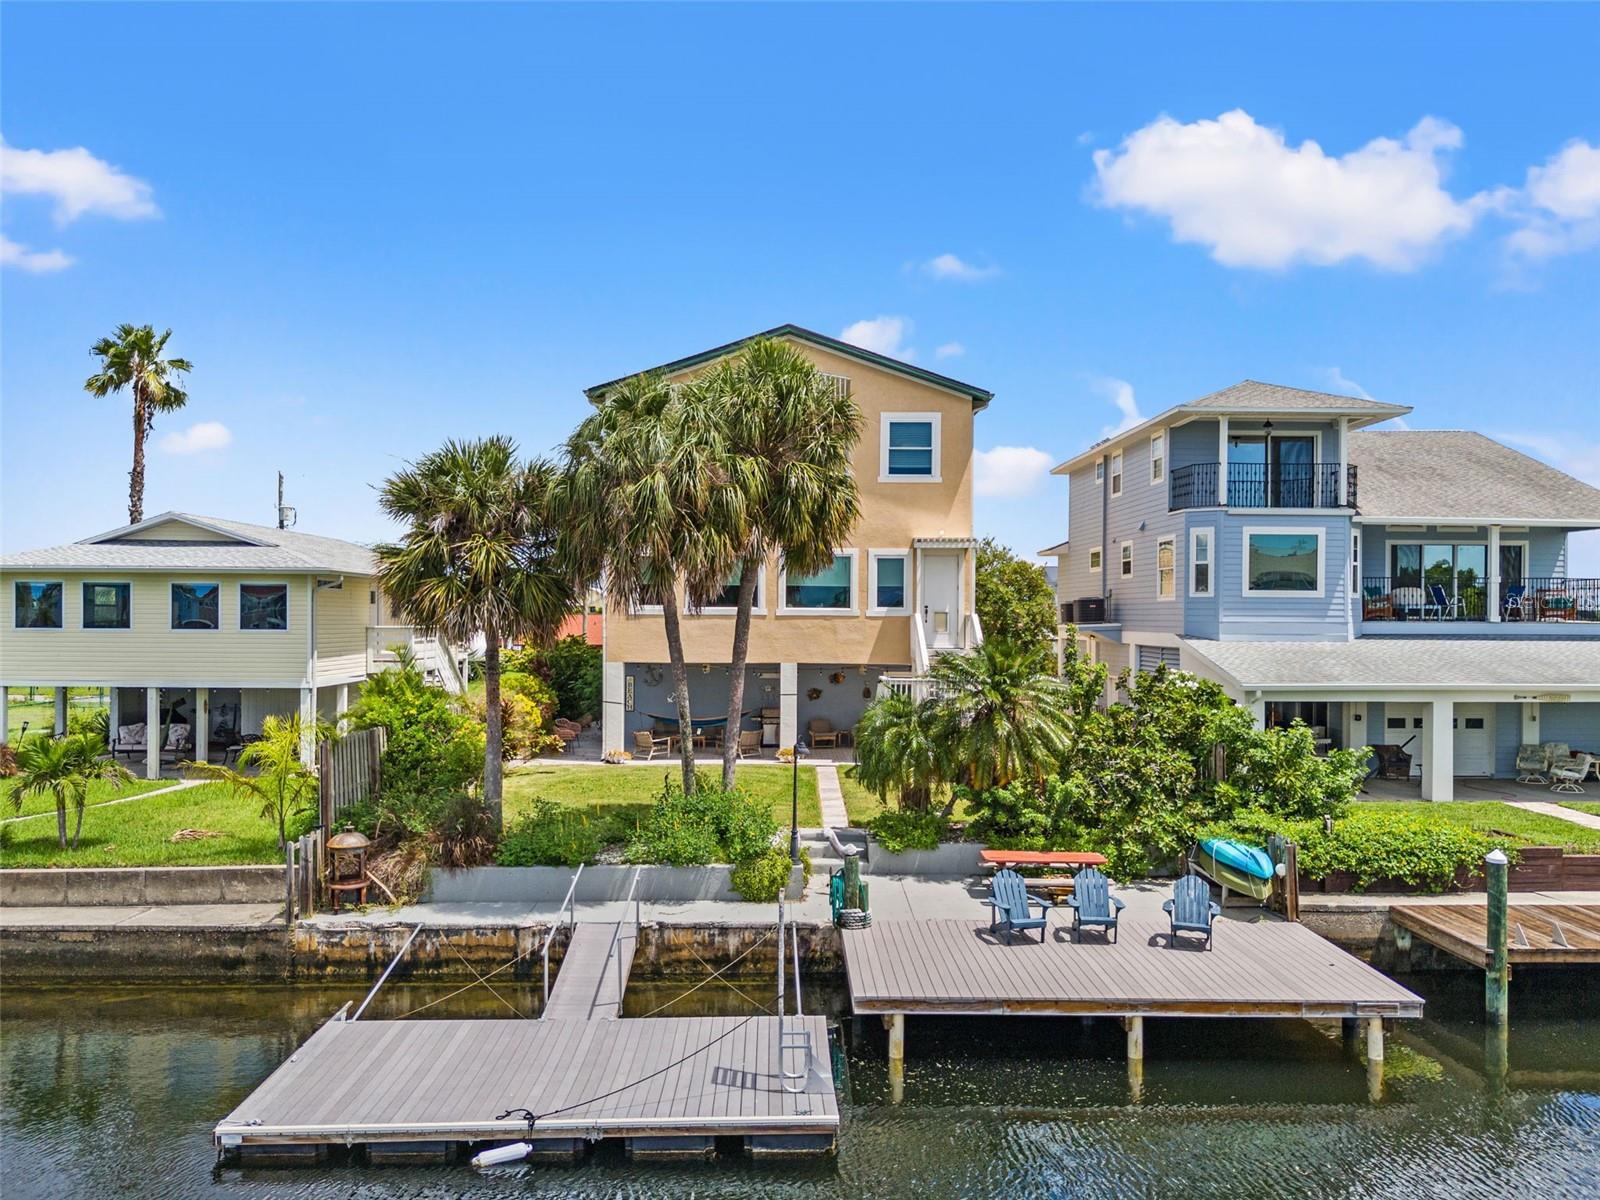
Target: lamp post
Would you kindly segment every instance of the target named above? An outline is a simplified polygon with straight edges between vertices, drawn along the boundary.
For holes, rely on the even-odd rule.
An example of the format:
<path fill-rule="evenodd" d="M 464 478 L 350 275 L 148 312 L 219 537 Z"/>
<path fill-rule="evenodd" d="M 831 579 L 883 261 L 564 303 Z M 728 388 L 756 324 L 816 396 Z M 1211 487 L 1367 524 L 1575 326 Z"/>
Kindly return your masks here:
<path fill-rule="evenodd" d="M 798 831 L 798 767 L 800 759 L 808 754 L 808 749 L 803 738 L 797 738 L 792 755 L 792 811 L 790 852 L 792 864 L 800 864 L 800 845 Z"/>

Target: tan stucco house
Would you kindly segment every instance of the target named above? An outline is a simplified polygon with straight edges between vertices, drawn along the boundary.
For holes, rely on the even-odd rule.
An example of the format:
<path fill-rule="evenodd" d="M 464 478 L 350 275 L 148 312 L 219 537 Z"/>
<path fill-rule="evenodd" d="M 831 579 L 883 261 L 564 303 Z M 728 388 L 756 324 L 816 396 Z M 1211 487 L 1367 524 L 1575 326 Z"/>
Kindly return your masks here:
<path fill-rule="evenodd" d="M 849 731 L 884 679 L 914 678 L 926 670 L 931 655 L 974 647 L 983 637 L 974 612 L 973 421 L 992 396 L 982 389 L 790 324 L 754 336 L 787 340 L 856 400 L 865 418 L 855 457 L 862 518 L 828 570 L 807 578 L 792 577 L 776 558 L 765 564 L 757 591 L 746 680 L 744 730 L 761 730 L 765 747 L 792 746 L 816 717 Z M 632 749 L 636 732 L 676 723 L 661 610 L 611 605 L 607 609 L 604 643 L 603 740 L 605 750 Z M 683 641 L 690 668 L 691 710 L 715 723 L 726 717 L 736 579 L 729 581 L 728 603 L 693 612 L 684 605 Z M 746 338 L 653 368 L 670 378 L 685 378 L 743 347 Z M 599 397 L 617 380 L 586 389 L 591 398 Z"/>
<path fill-rule="evenodd" d="M 395 647 L 409 648 L 424 671 L 453 691 L 464 688 L 465 662 L 455 650 L 398 622 L 376 584 L 374 559 L 368 548 L 330 537 L 170 511 L 78 542 L 0 557 L 0 739 L 6 735 L 9 688 L 54 688 L 56 731 L 65 729 L 68 687 L 109 688 L 113 742 L 153 779 L 163 764 L 224 754 L 274 713 L 331 719 L 348 706 L 352 687 L 395 661 Z"/>

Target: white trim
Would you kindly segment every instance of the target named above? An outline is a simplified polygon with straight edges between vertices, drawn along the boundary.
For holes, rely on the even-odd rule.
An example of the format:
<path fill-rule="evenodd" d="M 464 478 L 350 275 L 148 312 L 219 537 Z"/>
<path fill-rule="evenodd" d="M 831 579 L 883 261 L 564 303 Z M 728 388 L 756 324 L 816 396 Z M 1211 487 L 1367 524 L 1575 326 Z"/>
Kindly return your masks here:
<path fill-rule="evenodd" d="M 1110 495 L 1114 497 L 1122 495 L 1124 488 L 1124 454 L 1119 451 L 1111 455 L 1110 476 Z"/>
<path fill-rule="evenodd" d="M 1175 601 L 1177 594 L 1176 580 L 1177 564 L 1175 535 L 1164 535 L 1156 539 L 1156 580 L 1155 597 L 1158 602 L 1170 602 Z M 1162 568 L 1160 562 L 1162 545 L 1167 546 L 1171 553 L 1171 564 L 1169 568 L 1171 588 L 1168 594 L 1163 595 L 1161 591 L 1161 578 Z"/>
<path fill-rule="evenodd" d="M 694 617 L 728 617 L 737 615 L 737 608 L 726 606 L 707 606 L 697 610 L 690 607 L 686 593 L 682 611 L 684 615 Z M 767 565 L 765 560 L 760 565 L 755 596 L 752 608 L 752 615 L 766 615 Z M 656 612 L 660 611 L 660 606 L 654 606 Z"/>
<path fill-rule="evenodd" d="M 1119 556 L 1119 578 L 1131 578 L 1133 574 L 1133 539 L 1125 539 L 1120 543 Z"/>
<path fill-rule="evenodd" d="M 1093 465 L 1094 466 L 1093 481 L 1097 484 L 1103 484 L 1105 476 L 1106 460 L 1104 455 L 1096 458 Z"/>
<path fill-rule="evenodd" d="M 886 411 L 880 415 L 880 430 L 879 483 L 942 483 L 942 414 L 937 412 L 910 412 Z M 930 463 L 931 473 L 926 475 L 891 475 L 889 471 L 890 427 L 892 423 L 909 423 L 926 422 L 930 424 L 931 448 Z"/>
<path fill-rule="evenodd" d="M 290 632 L 292 624 L 292 603 L 293 589 L 290 581 L 270 578 L 256 579 L 251 578 L 236 580 L 236 620 L 238 632 L 245 634 L 281 634 Z M 243 606 L 242 589 L 246 586 L 282 586 L 285 590 L 285 624 L 283 628 L 276 629 L 266 628 L 246 628 L 243 624 Z"/>
<path fill-rule="evenodd" d="M 1324 598 L 1326 593 L 1325 527 L 1244 526 L 1241 531 L 1241 596 L 1251 598 L 1270 597 L 1296 599 Z M 1317 551 L 1317 586 L 1315 590 L 1298 590 L 1272 589 L 1254 590 L 1250 588 L 1250 570 L 1249 553 L 1251 535 L 1276 535 L 1310 536 L 1316 537 Z"/>
<path fill-rule="evenodd" d="M 9 580 L 12 594 L 11 599 L 13 610 L 13 624 L 11 628 L 13 633 L 34 634 L 62 633 L 67 629 L 67 593 L 64 579 L 16 577 Z M 56 626 L 20 626 L 16 624 L 17 614 L 15 603 L 15 588 L 17 584 L 43 585 L 56 584 L 60 587 L 60 623 Z M 131 598 L 130 600 L 130 619 L 131 617 Z"/>
<path fill-rule="evenodd" d="M 1437 527 L 1439 521 L 1443 520 L 1479 528 L 1493 524 L 1500 525 L 1503 531 L 1519 531 L 1531 528 L 1564 528 L 1574 532 L 1600 529 L 1600 521 L 1571 518 L 1531 518 L 1520 516 L 1478 517 L 1448 517 L 1384 516 L 1370 514 L 1365 516 L 1351 515 L 1351 521 L 1357 524 L 1386 526 L 1398 532 L 1418 532 Z"/>
<path fill-rule="evenodd" d="M 869 549 L 869 568 L 867 584 L 866 614 L 870 616 L 908 616 L 912 610 L 912 587 L 914 575 L 913 558 L 911 548 L 903 549 Z M 877 605 L 878 562 L 880 558 L 900 558 L 904 561 L 903 592 L 903 604 L 894 608 L 884 608 Z"/>
<path fill-rule="evenodd" d="M 1216 535 L 1214 526 L 1197 526 L 1189 530 L 1189 558 L 1186 569 L 1188 587 L 1187 595 L 1194 598 L 1214 598 L 1216 594 Z M 1195 568 L 1198 563 L 1198 556 L 1196 547 L 1198 536 L 1204 534 L 1207 540 L 1206 564 L 1208 568 L 1207 588 L 1203 592 L 1195 589 Z"/>
<path fill-rule="evenodd" d="M 1166 459 L 1169 452 L 1169 443 L 1166 429 L 1162 428 L 1152 432 L 1149 439 L 1150 451 L 1150 480 L 1151 486 L 1161 486 L 1166 480 Z M 1162 447 L 1158 456 L 1155 443 L 1157 439 L 1161 439 Z M 1157 472 L 1157 462 L 1160 462 L 1160 473 Z"/>
<path fill-rule="evenodd" d="M 217 534 L 243 545 L 272 548 L 282 548 L 278 543 L 250 536 L 191 515 L 170 510 L 137 522 L 80 540 L 77 544 L 97 544 L 124 537 L 128 534 L 161 524 L 174 521 Z"/>
<path fill-rule="evenodd" d="M 777 616 L 859 616 L 859 587 L 857 549 L 836 549 L 835 557 L 846 557 L 850 563 L 850 589 L 851 605 L 846 608 L 823 608 L 791 607 L 786 604 L 787 586 L 787 565 L 780 562 Z"/>
<path fill-rule="evenodd" d="M 1088 569 L 1090 573 L 1101 573 L 1103 562 L 1103 552 L 1101 547 L 1091 547 L 1088 553 Z"/>
<path fill-rule="evenodd" d="M 223 631 L 223 581 L 219 578 L 214 582 L 205 578 L 188 580 L 170 580 L 168 586 L 168 595 L 166 604 L 168 620 L 167 631 L 189 634 L 219 633 Z M 210 628 L 185 629 L 171 623 L 173 619 L 172 606 L 173 600 L 172 589 L 179 586 L 194 587 L 205 586 L 209 584 L 215 587 L 217 592 L 217 624 Z"/>
<path fill-rule="evenodd" d="M 92 635 L 107 634 L 124 634 L 133 632 L 133 595 L 131 581 L 111 578 L 79 580 L 79 621 L 75 631 Z M 128 625 L 121 627 L 90 627 L 85 624 L 87 608 L 83 596 L 83 588 L 90 586 L 120 586 L 128 588 Z"/>

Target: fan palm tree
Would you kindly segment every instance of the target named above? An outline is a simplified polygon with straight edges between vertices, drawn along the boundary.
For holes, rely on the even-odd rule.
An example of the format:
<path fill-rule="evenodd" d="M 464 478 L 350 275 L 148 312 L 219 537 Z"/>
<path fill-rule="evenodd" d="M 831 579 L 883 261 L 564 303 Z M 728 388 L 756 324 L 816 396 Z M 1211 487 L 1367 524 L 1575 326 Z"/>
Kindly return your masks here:
<path fill-rule="evenodd" d="M 890 790 L 896 791 L 901 809 L 926 809 L 934 787 L 949 781 L 950 767 L 944 748 L 935 735 L 936 700 L 917 701 L 903 692 L 888 692 L 867 707 L 856 727 L 855 780 L 885 800 Z"/>
<path fill-rule="evenodd" d="M 182 765 L 191 776 L 224 784 L 238 794 L 261 803 L 260 816 L 276 823 L 279 849 L 286 847 L 288 820 L 317 803 L 318 777 L 300 758 L 302 727 L 298 716 L 269 715 L 263 719 L 260 738 L 247 744 L 238 754 L 237 767 L 190 761 Z M 319 723 L 314 732 L 314 741 L 325 740 L 332 732 L 327 725 Z"/>
<path fill-rule="evenodd" d="M 193 369 L 189 359 L 162 357 L 171 334 L 170 328 L 157 336 L 151 325 L 120 324 L 113 336 L 100 339 L 92 347 L 90 353 L 101 358 L 101 369 L 85 381 L 85 390 L 99 398 L 131 387 L 133 400 L 133 453 L 129 495 L 129 525 L 142 521 L 145 478 L 145 444 L 156 414 L 175 411 L 185 406 L 189 397 L 177 378 Z"/>
<path fill-rule="evenodd" d="M 1021 778 L 1038 783 L 1059 767 L 1070 748 L 1074 711 L 1072 689 L 1054 674 L 1053 657 L 1048 647 L 988 639 L 969 654 L 941 654 L 929 668 L 939 695 L 935 718 L 935 735 L 952 762 L 958 764 L 962 782 L 975 790 L 1005 786 Z"/>
<path fill-rule="evenodd" d="M 520 462 L 513 440 L 496 435 L 478 441 L 452 441 L 387 480 L 380 491 L 380 508 L 407 526 L 399 542 L 376 545 L 379 582 L 409 621 L 463 645 L 481 631 L 485 640 L 484 663 L 486 734 L 483 798 L 497 830 L 501 822 L 503 733 L 500 688 L 502 646 L 514 637 L 547 642 L 574 603 L 574 589 L 557 559 L 557 535 L 550 518 L 554 468 L 540 460 Z"/>
<path fill-rule="evenodd" d="M 723 768 L 723 787 L 733 786 L 753 608 L 759 576 L 774 550 L 781 555 L 786 571 L 797 577 L 827 569 L 859 518 L 859 496 L 852 459 L 863 421 L 857 403 L 791 344 L 775 339 L 754 339 L 736 355 L 720 361 L 685 390 L 703 400 L 709 424 L 716 429 L 720 472 L 730 485 L 719 498 L 724 507 L 720 527 L 724 541 L 716 565 L 725 565 L 709 594 L 721 593 L 734 569 L 739 578 L 730 661 L 730 686 Z"/>
<path fill-rule="evenodd" d="M 685 736 L 693 725 L 678 600 L 680 593 L 694 606 L 722 584 L 731 556 L 729 505 L 737 509 L 741 493 L 727 487 L 720 459 L 719 435 L 703 395 L 675 386 L 659 375 L 644 374 L 628 378 L 594 400 L 595 410 L 568 439 L 564 468 L 558 486 L 562 558 L 579 588 L 603 577 L 609 601 L 625 609 L 648 603 L 661 605 L 680 733 L 680 762 L 684 792 L 695 791 L 692 739 Z"/>
<path fill-rule="evenodd" d="M 70 803 L 77 815 L 70 847 L 76 850 L 80 837 L 89 786 L 96 781 L 125 782 L 132 778 L 132 773 L 112 760 L 99 758 L 105 747 L 94 735 L 82 734 L 53 738 L 42 733 L 24 738 L 16 748 L 17 781 L 10 798 L 13 811 L 19 812 L 24 800 L 32 796 L 52 796 L 55 802 L 60 848 L 68 849 L 67 812 Z"/>

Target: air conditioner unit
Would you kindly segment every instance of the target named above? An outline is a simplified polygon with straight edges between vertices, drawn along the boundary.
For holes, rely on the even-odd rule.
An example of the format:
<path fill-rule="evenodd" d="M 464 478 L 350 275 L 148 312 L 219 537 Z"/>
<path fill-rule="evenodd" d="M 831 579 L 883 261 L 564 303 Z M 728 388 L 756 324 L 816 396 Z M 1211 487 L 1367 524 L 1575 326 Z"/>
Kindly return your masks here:
<path fill-rule="evenodd" d="M 1106 603 L 1104 597 L 1085 597 L 1061 605 L 1062 624 L 1091 624 L 1104 623 L 1106 619 Z"/>

